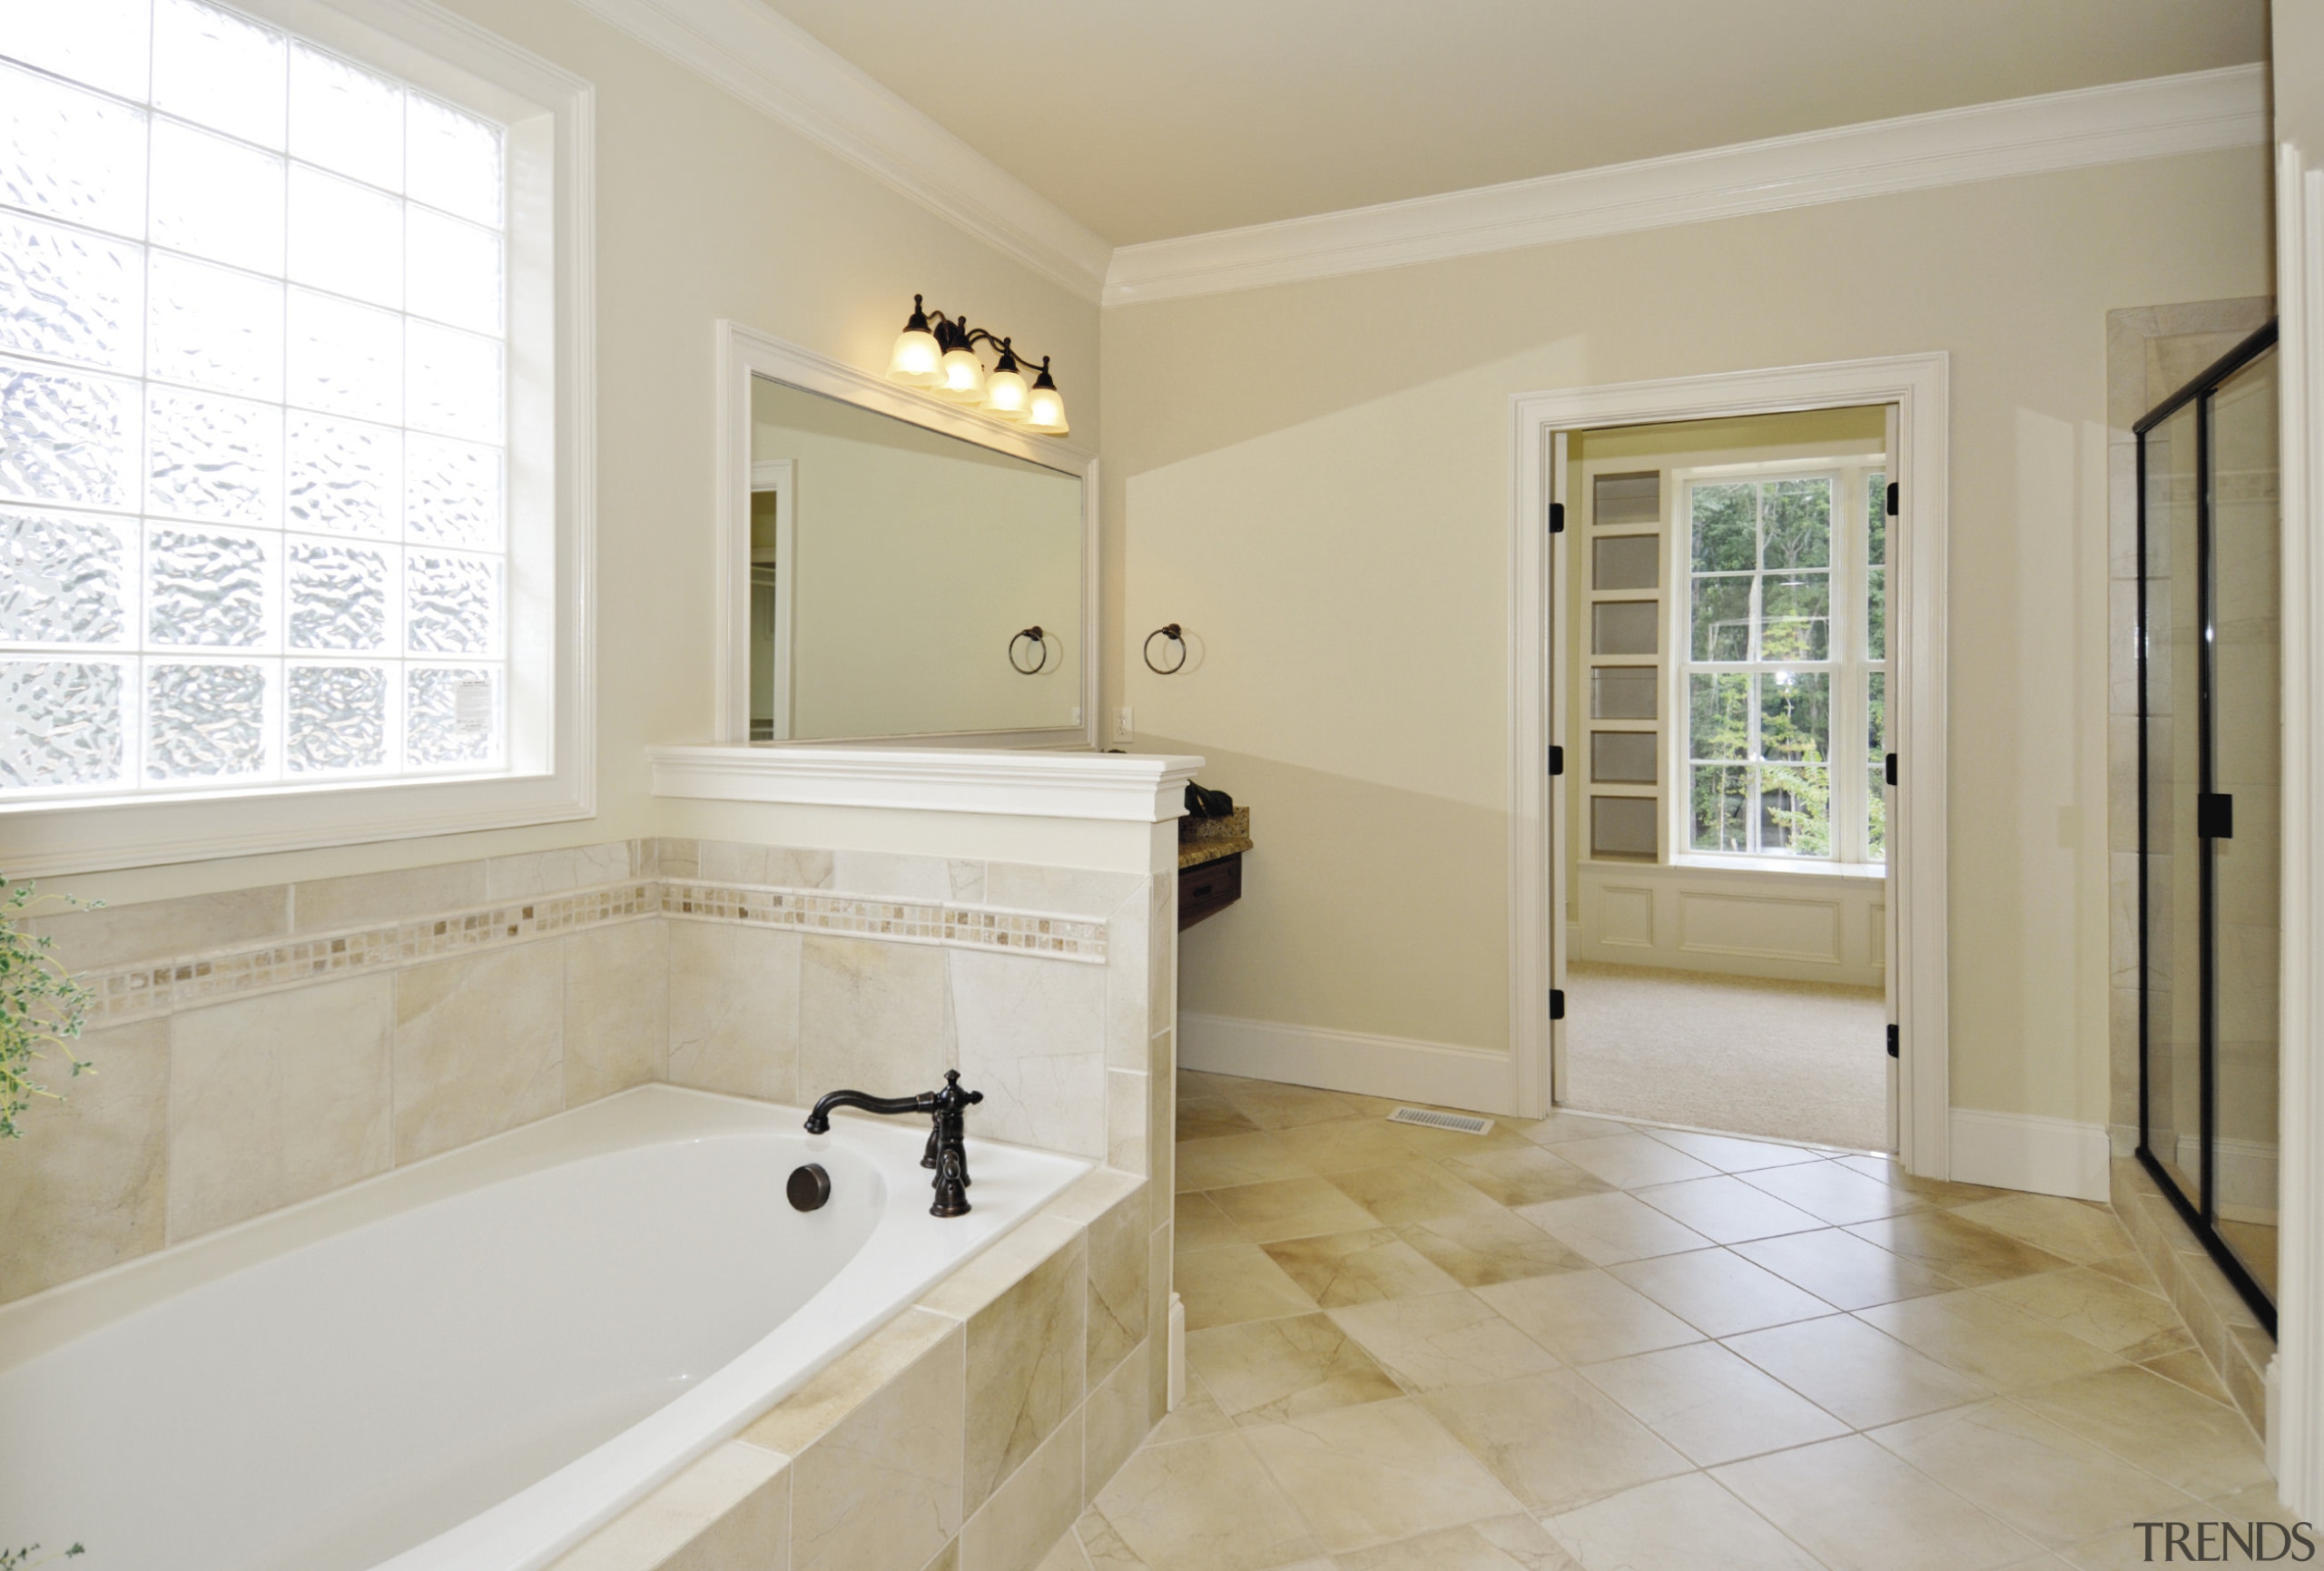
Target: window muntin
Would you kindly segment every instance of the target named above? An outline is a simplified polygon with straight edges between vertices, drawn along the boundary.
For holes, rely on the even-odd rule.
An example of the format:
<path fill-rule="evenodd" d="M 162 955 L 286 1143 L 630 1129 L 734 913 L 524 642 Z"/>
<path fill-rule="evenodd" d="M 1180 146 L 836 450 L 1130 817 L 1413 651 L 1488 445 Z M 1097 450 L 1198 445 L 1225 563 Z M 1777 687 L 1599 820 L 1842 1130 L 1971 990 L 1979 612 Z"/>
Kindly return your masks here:
<path fill-rule="evenodd" d="M 197 0 L 92 0 L 14 18 L 0 57 L 0 800 L 267 787 L 491 772 L 507 767 L 507 128 L 275 28 Z"/>
<path fill-rule="evenodd" d="M 1879 788 L 1885 712 L 1885 565 L 1882 470 L 1827 466 L 1787 472 L 1761 465 L 1751 474 L 1687 479 L 1683 486 L 1688 577 L 1680 648 L 1681 755 L 1689 791 L 1684 832 L 1690 851 L 1705 854 L 1878 861 L 1885 855 L 1885 821 Z"/>

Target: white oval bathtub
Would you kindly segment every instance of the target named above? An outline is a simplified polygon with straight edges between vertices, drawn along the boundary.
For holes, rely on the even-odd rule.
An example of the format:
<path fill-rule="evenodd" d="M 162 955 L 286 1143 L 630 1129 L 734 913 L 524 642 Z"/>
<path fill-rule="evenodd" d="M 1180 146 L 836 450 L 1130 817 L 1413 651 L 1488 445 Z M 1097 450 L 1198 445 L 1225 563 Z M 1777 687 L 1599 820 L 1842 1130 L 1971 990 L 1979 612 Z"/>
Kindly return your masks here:
<path fill-rule="evenodd" d="M 649 1085 L 0 1308 L 0 1546 L 85 1544 L 87 1571 L 521 1571 L 543 1566 L 804 1380 L 1088 1169 L 1072 1158 L 970 1140 L 973 1212 L 958 1219 L 930 1217 L 922 1121 L 838 1120 L 831 1136 L 810 1142 L 797 1110 Z M 800 1214 L 783 1198 L 786 1175 L 803 1160 L 821 1162 L 833 1181 L 828 1206 Z"/>

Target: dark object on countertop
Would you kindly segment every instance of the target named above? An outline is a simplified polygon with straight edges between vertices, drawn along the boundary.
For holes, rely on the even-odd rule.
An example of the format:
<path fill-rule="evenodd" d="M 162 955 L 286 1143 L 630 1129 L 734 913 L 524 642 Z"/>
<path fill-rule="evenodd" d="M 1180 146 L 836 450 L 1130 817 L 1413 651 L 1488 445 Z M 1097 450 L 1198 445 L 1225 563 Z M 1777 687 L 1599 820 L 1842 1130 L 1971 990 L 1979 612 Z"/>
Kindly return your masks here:
<path fill-rule="evenodd" d="M 960 1090 L 959 1071 L 947 1070 L 942 1089 L 912 1096 L 882 1098 L 854 1090 L 838 1090 L 819 1099 L 803 1126 L 811 1135 L 828 1133 L 830 1114 L 834 1108 L 848 1107 L 883 1115 L 925 1113 L 933 1114 L 933 1125 L 921 1165 L 934 1170 L 932 1215 L 948 1218 L 965 1214 L 971 1209 L 965 1192 L 970 1183 L 964 1150 L 964 1114 L 967 1107 L 982 1101 L 981 1092 Z"/>
<path fill-rule="evenodd" d="M 1192 817 L 1206 819 L 1225 818 L 1235 810 L 1234 800 L 1226 792 L 1208 790 L 1189 780 L 1186 788 L 1185 803 L 1187 813 Z"/>
<path fill-rule="evenodd" d="M 789 1202 L 795 1210 L 807 1213 L 820 1209 L 829 1201 L 832 1187 L 827 1171 L 818 1164 L 807 1164 L 794 1169 L 787 1180 L 786 1192 Z"/>

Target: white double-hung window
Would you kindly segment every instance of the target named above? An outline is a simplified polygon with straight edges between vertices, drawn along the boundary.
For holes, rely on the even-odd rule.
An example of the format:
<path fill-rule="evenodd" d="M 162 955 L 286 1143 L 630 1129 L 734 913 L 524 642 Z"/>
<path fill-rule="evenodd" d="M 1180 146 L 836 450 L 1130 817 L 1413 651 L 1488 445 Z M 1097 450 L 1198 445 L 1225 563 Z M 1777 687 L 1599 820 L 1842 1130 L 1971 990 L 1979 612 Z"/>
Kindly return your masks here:
<path fill-rule="evenodd" d="M 1866 862 L 1885 860 L 1886 602 L 1886 461 L 1876 456 L 1855 462 L 1738 466 L 1679 472 L 1687 595 L 1677 680 L 1683 709 L 1681 776 L 1687 782 L 1680 841 L 1693 853 Z"/>
<path fill-rule="evenodd" d="M 296 797 L 240 823 L 181 811 L 139 834 L 202 855 L 224 844 L 303 843 L 568 815 L 586 796 L 572 712 L 580 571 L 574 441 L 573 321 L 559 319 L 560 207 L 578 193 L 559 163 L 586 134 L 586 89 L 534 63 L 525 93 L 340 10 L 247 5 L 184 0 L 0 0 L 0 831 L 73 865 L 71 820 L 42 824 L 37 810 Z M 532 786 L 429 800 L 425 784 Z M 84 848 L 83 865 L 121 859 Z"/>

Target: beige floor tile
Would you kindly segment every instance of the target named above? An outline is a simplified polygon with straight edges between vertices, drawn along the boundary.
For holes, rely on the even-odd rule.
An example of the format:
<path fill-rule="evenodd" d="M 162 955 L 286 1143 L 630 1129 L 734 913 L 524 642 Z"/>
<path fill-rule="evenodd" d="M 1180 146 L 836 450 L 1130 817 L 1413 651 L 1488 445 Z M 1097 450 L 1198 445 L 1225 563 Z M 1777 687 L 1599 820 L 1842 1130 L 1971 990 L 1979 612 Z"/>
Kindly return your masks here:
<path fill-rule="evenodd" d="M 1182 1097 L 1176 1105 L 1176 1139 L 1182 1142 L 1257 1132 L 1260 1127 L 1225 1097 Z"/>
<path fill-rule="evenodd" d="M 1905 1260 L 1841 1229 L 1828 1228 L 1819 1232 L 1783 1236 L 1734 1245 L 1738 1253 L 1842 1309 L 1851 1310 L 1954 1290 L 1961 1285 L 1928 1267 Z"/>
<path fill-rule="evenodd" d="M 1175 1253 L 1181 1256 L 1208 1249 L 1251 1242 L 1206 1194 L 1187 1193 L 1175 1196 L 1172 1243 Z"/>
<path fill-rule="evenodd" d="M 1264 1571 L 1318 1556 L 1320 1547 L 1298 1509 L 1271 1478 L 1239 1433 L 1229 1433 L 1138 1450 L 1099 1494 L 1076 1529 L 1096 1571 Z"/>
<path fill-rule="evenodd" d="M 1610 1273 L 1649 1296 L 1710 1337 L 1727 1336 L 1829 1314 L 1832 1306 L 1728 1250 L 1714 1249 L 1626 1263 L 1609 1268 Z"/>
<path fill-rule="evenodd" d="M 1224 1097 L 1231 1087 L 1240 1083 L 1242 1077 L 1221 1075 L 1182 1068 L 1176 1071 L 1177 1095 L 1181 1099 L 1202 1097 Z"/>
<path fill-rule="evenodd" d="M 1184 1303 L 1188 1330 L 1313 1311 L 1318 1308 L 1311 1297 L 1255 1244 L 1236 1244 L 1179 1257 L 1175 1263 L 1174 1284 Z"/>
<path fill-rule="evenodd" d="M 1187 1366 L 1219 1408 L 1237 1424 L 1248 1426 L 1276 1422 L 1318 1411 L 1401 1396 L 1401 1389 L 1362 1347 L 1327 1316 L 1318 1313 L 1191 1331 L 1187 1338 Z"/>
<path fill-rule="evenodd" d="M 1985 1399 L 1987 1389 L 1849 1315 L 1834 1315 L 1727 1339 L 1727 1346 L 1855 1428 L 1866 1429 Z"/>
<path fill-rule="evenodd" d="M 2003 1393 L 2029 1389 L 2072 1375 L 2115 1365 L 2111 1356 L 2063 1331 L 2043 1324 L 1981 1293 L 1964 1290 L 1856 1311 L 1865 1321 L 1954 1370 Z"/>
<path fill-rule="evenodd" d="M 2191 1497 L 2010 1400 L 1995 1399 L 1951 1409 L 1876 1430 L 1869 1438 L 2006 1523 L 2053 1549 L 2067 1546 L 2139 1518 L 2156 1517 L 2193 1503 Z"/>
<path fill-rule="evenodd" d="M 1472 1288 L 1590 1268 L 1588 1259 L 1520 1216 L 1490 1204 L 1482 1210 L 1459 1212 L 1398 1225 L 1398 1236 L 1464 1286 Z"/>
<path fill-rule="evenodd" d="M 1179 1142 L 1175 1148 L 1176 1187 L 1179 1192 L 1202 1191 L 1312 1175 L 1271 1134 L 1261 1132 Z"/>
<path fill-rule="evenodd" d="M 1632 1132 L 1621 1134 L 1569 1143 L 1559 1146 L 1557 1154 L 1610 1183 L 1629 1187 L 1673 1183 L 1715 1175 L 1718 1169 L 1643 1133 Z"/>
<path fill-rule="evenodd" d="M 1536 1144 L 1551 1147 L 1579 1140 L 1604 1138 L 1632 1132 L 1632 1126 L 1617 1119 L 1583 1114 L 1556 1111 L 1538 1122 L 1515 1125 L 1525 1138 Z"/>
<path fill-rule="evenodd" d="M 2109 1206 L 2055 1196 L 2019 1193 L 1954 1208 L 1954 1213 L 2054 1254 L 2084 1264 L 2131 1252 L 2131 1242 Z"/>
<path fill-rule="evenodd" d="M 2025 1406 L 2191 1494 L 2206 1498 L 2265 1483 L 2268 1476 L 2259 1441 L 2240 1414 L 2136 1366 L 2116 1366 L 2068 1379 L 2024 1394 Z"/>
<path fill-rule="evenodd" d="M 1462 1158 L 1447 1158 L 1441 1164 L 1452 1174 L 1502 1206 L 1514 1207 L 1606 1192 L 1613 1186 L 1543 1148 L 1522 1144 Z"/>
<path fill-rule="evenodd" d="M 1490 1285 L 1475 1290 L 1477 1296 L 1562 1361 L 1571 1365 L 1591 1363 L 1702 1340 L 1699 1331 L 1604 1271 L 1582 1271 Z"/>
<path fill-rule="evenodd" d="M 1208 1190 L 1210 1197 L 1244 1234 L 1258 1242 L 1379 1227 L 1380 1220 L 1322 1177 L 1307 1176 Z"/>
<path fill-rule="evenodd" d="M 1866 1176 L 1833 1160 L 1758 1171 L 1743 1175 L 1746 1182 L 1826 1222 L 1837 1224 L 1863 1222 L 1923 1208 L 1924 1201 Z"/>
<path fill-rule="evenodd" d="M 1545 1203 L 1519 1209 L 1516 1213 L 1600 1266 L 1706 1248 L 1710 1241 L 1626 1193 L 1607 1193 Z"/>
<path fill-rule="evenodd" d="M 1985 1186 L 1911 1175 L 1894 1156 L 1846 1154 L 1835 1159 L 1839 1164 L 1934 1204 L 1949 1207 L 2006 1195 L 2011 1192 Z"/>
<path fill-rule="evenodd" d="M 1272 1242 L 1263 1246 L 1269 1256 L 1325 1309 L 1456 1290 L 1460 1284 L 1387 1228 Z"/>
<path fill-rule="evenodd" d="M 1527 1144 L 1524 1135 L 1506 1120 L 1496 1120 L 1482 1135 L 1403 1124 L 1387 1124 L 1413 1158 L 1431 1160 L 1461 1159 L 1476 1155 L 1489 1150 L 1516 1148 Z"/>
<path fill-rule="evenodd" d="M 1835 1571 L 1996 1571 L 2037 1555 L 2042 1546 L 1926 1478 L 1863 1436 L 1851 1436 L 1739 1462 L 1716 1470 L 1712 1476 Z"/>
<path fill-rule="evenodd" d="M 1389 1225 L 1396 1225 L 1464 1212 L 1494 1212 L 1497 1204 L 1435 1163 L 1408 1160 L 1392 1166 L 1331 1173 L 1328 1180 L 1344 1193 Z"/>
<path fill-rule="evenodd" d="M 1294 1156 L 1316 1173 L 1327 1174 L 1403 1164 L 1413 1160 L 1410 1150 L 1384 1119 L 1368 1117 L 1333 1120 L 1277 1130 L 1276 1137 Z"/>
<path fill-rule="evenodd" d="M 1529 1516 L 1513 1515 L 1439 1530 L 1376 1547 L 1348 1552 L 1334 1557 L 1340 1571 L 1581 1571 L 1580 1567 L 1538 1522 Z"/>
<path fill-rule="evenodd" d="M 1685 1458 L 1610 1399 L 1570 1370 L 1451 1389 L 1417 1399 L 1529 1508 L 1538 1512 L 1562 1512 L 1639 1485 L 1692 1470 Z"/>
<path fill-rule="evenodd" d="M 1633 1190 L 1634 1196 L 1718 1243 L 1730 1244 L 1780 1235 L 1810 1232 L 1825 1228 L 1823 1222 L 1729 1175 Z"/>
<path fill-rule="evenodd" d="M 1777 1449 L 1846 1434 L 1848 1426 L 1718 1343 L 1696 1343 L 1590 1366 L 1583 1375 L 1698 1466 L 1709 1467 Z"/>
<path fill-rule="evenodd" d="M 1363 1304 L 1333 1311 L 1333 1317 L 1404 1389 L 1414 1393 L 1546 1372 L 1559 1367 L 1553 1356 L 1472 1292 L 1457 1291 Z"/>
<path fill-rule="evenodd" d="M 1262 1128 L 1279 1129 L 1333 1121 L 1360 1118 L 1369 1115 L 1361 1105 L 1341 1094 L 1317 1088 L 1251 1079 L 1232 1081 L 1224 1093 L 1226 1098 Z"/>
<path fill-rule="evenodd" d="M 1819 1151 L 1784 1144 L 1691 1131 L 1646 1127 L 1640 1131 L 1728 1174 L 1824 1160 Z"/>
<path fill-rule="evenodd" d="M 2085 1267 L 2016 1278 L 1980 1290 L 2038 1321 L 2070 1333 L 2133 1363 L 2183 1350 L 2193 1345 L 2174 1307 L 2159 1294 L 2132 1287 L 2114 1277 Z"/>
<path fill-rule="evenodd" d="M 1326 1551 L 1335 1554 L 1408 1538 L 1423 1532 L 1514 1513 L 1519 1502 L 1418 1403 L 1408 1399 L 1340 1409 L 1246 1431 L 1251 1447 L 1288 1497 L 1301 1508 Z"/>
<path fill-rule="evenodd" d="M 1718 1571 L 1822 1571 L 1816 1559 L 1705 1474 L 1694 1473 L 1644 1485 L 1549 1519 L 1546 1527 L 1584 1571 L 1707 1571 L 1714 1563 Z"/>
<path fill-rule="evenodd" d="M 1151 1431 L 1145 1445 L 1165 1445 L 1231 1430 L 1236 1426 L 1201 1386 L 1197 1376 L 1190 1380 L 1187 1393 L 1177 1408 L 1171 1409 Z"/>
<path fill-rule="evenodd" d="M 2139 1366 L 2223 1405 L 2232 1405 L 2232 1399 L 2211 1365 L 2200 1351 L 2192 1348 L 2141 1361 Z"/>
<path fill-rule="evenodd" d="M 1965 1286 L 1981 1286 L 2040 1272 L 2064 1269 L 2068 1261 L 1947 1212 L 1930 1210 L 1851 1225 L 1848 1232 L 1900 1257 L 1945 1274 Z"/>

